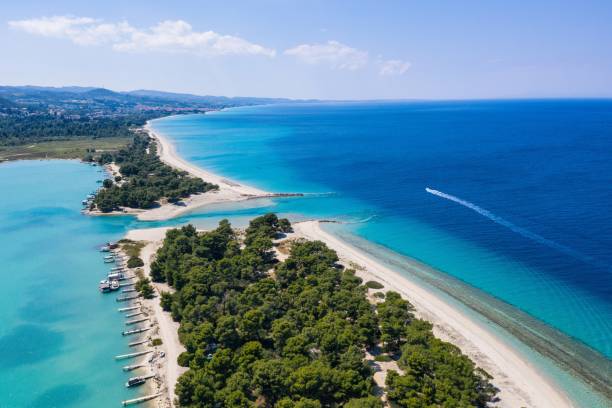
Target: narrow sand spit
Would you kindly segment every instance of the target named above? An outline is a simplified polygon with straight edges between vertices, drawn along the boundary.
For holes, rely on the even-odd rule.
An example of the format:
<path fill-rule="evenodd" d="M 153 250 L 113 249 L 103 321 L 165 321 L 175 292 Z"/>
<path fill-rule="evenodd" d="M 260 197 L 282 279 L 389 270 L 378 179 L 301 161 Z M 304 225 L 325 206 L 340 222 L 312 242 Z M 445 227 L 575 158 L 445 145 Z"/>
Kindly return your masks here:
<path fill-rule="evenodd" d="M 176 204 L 164 204 L 157 208 L 138 213 L 138 220 L 163 220 L 173 218 L 197 208 L 213 204 L 232 202 L 257 198 L 274 197 L 279 195 L 248 186 L 243 185 L 202 169 L 184 160 L 178 156 L 172 143 L 158 133 L 154 131 L 148 122 L 144 129 L 156 140 L 158 147 L 158 154 L 161 160 L 170 166 L 187 172 L 194 176 L 219 186 L 218 190 L 192 196 Z"/>
<path fill-rule="evenodd" d="M 574 406 L 569 399 L 522 356 L 518 352 L 488 330 L 454 308 L 444 300 L 367 255 L 322 229 L 318 221 L 308 221 L 293 224 L 296 236 L 311 240 L 320 240 L 336 251 L 344 265 L 356 264 L 361 267 L 355 273 L 365 281 L 375 280 L 385 285 L 384 291 L 390 290 L 398 292 L 415 306 L 418 316 L 434 324 L 434 331 L 437 336 L 456 345 L 478 365 L 494 377 L 493 384 L 501 390 L 498 395 L 501 400 L 497 405 L 511 408 L 520 407 L 557 408 Z"/>
<path fill-rule="evenodd" d="M 178 335 L 179 323 L 173 321 L 170 313 L 163 311 L 160 304 L 160 294 L 165 291 L 171 292 L 174 290 L 165 284 L 156 283 L 152 283 L 156 293 L 156 297 L 149 300 L 143 300 L 144 307 L 153 312 L 154 319 L 157 323 L 157 337 L 161 338 L 162 342 L 161 348 L 165 351 L 166 355 L 163 361 L 160 374 L 162 382 L 161 391 L 167 391 L 167 398 L 160 399 L 160 407 L 169 405 L 174 407 L 175 387 L 179 376 L 188 369 L 178 366 L 178 356 L 186 350 L 179 340 Z M 150 276 L 150 270 L 151 264 L 157 251 L 162 244 L 166 231 L 170 228 L 154 228 L 150 229 L 133 230 L 127 233 L 126 238 L 136 241 L 145 241 L 146 245 L 141 249 L 141 257 L 144 262 L 143 271 L 146 276 Z"/>

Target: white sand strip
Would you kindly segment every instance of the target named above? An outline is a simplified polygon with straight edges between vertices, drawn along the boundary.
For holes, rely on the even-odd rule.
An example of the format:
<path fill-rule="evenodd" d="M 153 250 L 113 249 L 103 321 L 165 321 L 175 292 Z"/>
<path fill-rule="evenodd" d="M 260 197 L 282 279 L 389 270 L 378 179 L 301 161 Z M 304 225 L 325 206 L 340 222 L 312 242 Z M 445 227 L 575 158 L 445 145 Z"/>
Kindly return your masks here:
<path fill-rule="evenodd" d="M 167 388 L 167 402 L 174 407 L 175 391 L 176 384 L 180 375 L 188 369 L 179 366 L 177 360 L 179 355 L 186 350 L 180 342 L 178 335 L 179 323 L 173 321 L 170 313 L 163 310 L 160 304 L 160 298 L 161 292 L 166 291 L 173 292 L 173 289 L 164 284 L 156 283 L 152 282 L 156 293 L 156 297 L 149 300 L 144 300 L 145 305 L 152 311 L 158 324 L 158 334 L 162 341 L 162 347 L 166 354 L 163 364 L 163 381 Z M 151 229 L 131 230 L 125 237 L 129 239 L 141 241 L 147 241 L 147 245 L 142 248 L 140 255 L 144 262 L 143 270 L 145 274 L 150 277 L 150 270 L 151 264 L 157 251 L 162 246 L 166 231 L 170 228 L 153 228 Z M 161 407 L 165 406 L 165 399 L 160 401 Z"/>
<path fill-rule="evenodd" d="M 139 212 L 137 216 L 139 220 L 164 220 L 176 217 L 199 208 L 213 204 L 233 202 L 262 197 L 273 197 L 278 195 L 249 186 L 241 184 L 206 170 L 200 168 L 184 160 L 177 154 L 174 146 L 169 140 L 153 130 L 149 122 L 143 128 L 157 141 L 159 158 L 171 167 L 185 171 L 208 182 L 219 186 L 219 190 L 194 195 L 176 204 L 168 203 L 147 211 Z"/>

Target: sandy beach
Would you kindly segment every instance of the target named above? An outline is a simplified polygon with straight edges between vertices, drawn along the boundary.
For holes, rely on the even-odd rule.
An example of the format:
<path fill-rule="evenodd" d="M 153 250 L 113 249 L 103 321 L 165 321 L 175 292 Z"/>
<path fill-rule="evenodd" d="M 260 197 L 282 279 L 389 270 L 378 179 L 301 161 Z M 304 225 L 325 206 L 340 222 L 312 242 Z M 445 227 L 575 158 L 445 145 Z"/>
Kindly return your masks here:
<path fill-rule="evenodd" d="M 356 264 L 360 266 L 356 273 L 365 281 L 375 280 L 385 285 L 384 291 L 392 290 L 398 292 L 415 306 L 418 316 L 434 324 L 434 333 L 440 338 L 457 346 L 478 365 L 494 377 L 493 384 L 501 390 L 498 395 L 501 400 L 498 405 L 502 407 L 572 407 L 573 405 L 566 395 L 546 378 L 522 356 L 505 342 L 477 323 L 451 306 L 444 300 L 367 255 L 322 229 L 318 221 L 308 221 L 294 224 L 295 235 L 311 240 L 320 240 L 336 251 L 342 262 L 346 265 Z"/>
<path fill-rule="evenodd" d="M 176 217 L 204 206 L 215 204 L 239 201 L 258 198 L 266 198 L 291 195 L 296 194 L 284 194 L 267 192 L 256 188 L 238 183 L 206 170 L 200 168 L 184 160 L 177 155 L 174 145 L 160 134 L 154 131 L 148 122 L 144 128 L 157 142 L 159 156 L 162 161 L 170 166 L 187 172 L 194 176 L 219 186 L 218 190 L 192 196 L 176 204 L 164 204 L 157 208 L 137 213 L 137 217 L 141 220 L 164 220 Z"/>
<path fill-rule="evenodd" d="M 153 391 L 163 393 L 164 398 L 158 399 L 157 407 L 161 408 L 174 406 L 175 388 L 178 378 L 187 369 L 178 365 L 178 357 L 185 349 L 179 340 L 178 334 L 179 324 L 173 320 L 170 313 L 163 311 L 159 301 L 162 292 L 173 292 L 173 289 L 164 284 L 152 282 L 156 296 L 152 299 L 142 299 L 142 309 L 152 313 L 152 320 L 156 323 L 154 335 L 162 340 L 162 345 L 157 347 L 165 353 L 165 358 L 152 369 L 157 374 L 159 382 Z M 140 256 L 144 263 L 143 271 L 146 276 L 150 276 L 150 266 L 158 249 L 162 245 L 165 234 L 169 228 L 159 228 L 132 230 L 124 238 L 147 243 L 141 250 Z"/>

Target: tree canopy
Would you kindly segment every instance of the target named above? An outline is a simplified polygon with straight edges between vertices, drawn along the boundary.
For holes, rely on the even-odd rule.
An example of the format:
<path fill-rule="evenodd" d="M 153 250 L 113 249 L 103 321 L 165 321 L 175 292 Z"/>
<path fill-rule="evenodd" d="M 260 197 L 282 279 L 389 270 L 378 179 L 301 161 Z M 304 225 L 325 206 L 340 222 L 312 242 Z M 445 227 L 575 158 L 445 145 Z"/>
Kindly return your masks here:
<path fill-rule="evenodd" d="M 201 193 L 218 188 L 216 185 L 206 182 L 199 178 L 191 177 L 188 173 L 173 168 L 163 163 L 157 155 L 156 146 L 146 134 L 136 134 L 133 141 L 128 147 L 113 154 L 109 153 L 102 154 L 97 158 L 100 164 L 115 162 L 120 168 L 122 185 L 115 184 L 109 179 L 105 180 L 103 189 L 98 192 L 93 202 L 96 208 L 103 212 L 108 212 L 125 207 L 146 209 L 153 208 L 161 198 L 165 198 L 171 202 L 176 202 L 193 194 Z"/>
<path fill-rule="evenodd" d="M 322 242 L 298 241 L 293 244 L 289 257 L 283 262 L 276 261 L 272 241 L 290 228 L 289 222 L 270 214 L 252 220 L 244 235 L 235 232 L 227 220 L 222 221 L 215 230 L 199 233 L 190 225 L 168 231 L 164 243 L 151 267 L 152 280 L 166 282 L 177 290 L 173 294 L 162 293 L 161 304 L 180 323 L 179 336 L 187 351 L 179 357 L 179 364 L 190 368 L 179 379 L 175 392 L 180 406 L 204 408 L 222 407 L 381 407 L 380 399 L 373 394 L 372 371 L 364 360 L 365 352 L 381 342 L 389 342 L 391 349 L 402 349 L 401 368 L 418 367 L 407 348 L 420 338 L 423 348 L 434 354 L 436 368 L 425 367 L 436 374 L 434 391 L 430 390 L 432 382 L 426 375 L 411 374 L 416 383 L 411 389 L 430 393 L 415 405 L 396 381 L 388 384 L 394 399 L 400 406 L 445 406 L 452 400 L 478 407 L 490 398 L 487 378 L 474 369 L 473 363 L 452 346 L 432 337 L 431 328 L 412 316 L 410 305 L 391 292 L 385 302 L 377 306 L 367 301 L 365 287 L 355 273 L 338 265 L 338 256 Z M 393 380 L 406 377 L 392 374 Z"/>

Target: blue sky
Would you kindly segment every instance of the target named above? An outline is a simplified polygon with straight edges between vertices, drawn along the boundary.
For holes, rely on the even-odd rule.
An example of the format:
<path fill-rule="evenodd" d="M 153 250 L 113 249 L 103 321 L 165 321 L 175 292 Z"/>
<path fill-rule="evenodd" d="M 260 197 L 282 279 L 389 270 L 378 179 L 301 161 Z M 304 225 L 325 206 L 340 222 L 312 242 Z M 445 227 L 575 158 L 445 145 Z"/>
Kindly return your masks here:
<path fill-rule="evenodd" d="M 50 86 L 74 85 L 101 86 L 117 90 L 150 89 L 203 94 L 336 99 L 418 98 L 439 99 L 553 97 L 612 97 L 612 1 L 606 1 L 396 1 L 294 1 L 290 0 L 212 1 L 33 1 L 21 0 L 0 4 L 0 42 L 3 58 L 0 68 L 0 83 L 11 85 L 32 84 Z"/>

